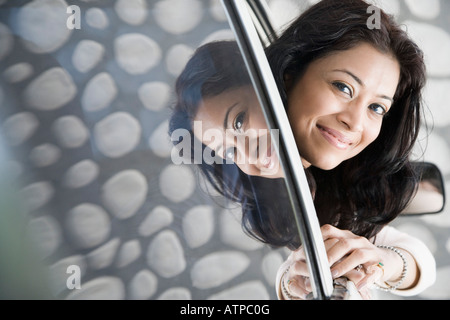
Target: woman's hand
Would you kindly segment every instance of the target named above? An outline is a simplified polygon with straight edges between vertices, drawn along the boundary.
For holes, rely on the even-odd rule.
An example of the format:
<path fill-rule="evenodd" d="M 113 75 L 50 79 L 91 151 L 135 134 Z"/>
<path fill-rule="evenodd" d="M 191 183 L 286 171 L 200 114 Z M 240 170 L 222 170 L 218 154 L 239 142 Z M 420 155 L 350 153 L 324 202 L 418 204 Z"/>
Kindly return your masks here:
<path fill-rule="evenodd" d="M 379 248 L 373 244 L 368 239 L 356 235 L 349 231 L 341 230 L 330 225 L 324 225 L 321 229 L 328 258 L 333 278 L 346 277 L 355 284 L 363 299 L 370 299 L 370 288 L 374 282 L 394 281 L 400 276 L 403 266 L 403 262 L 396 254 L 384 249 Z M 300 299 L 304 299 L 312 290 L 309 278 L 309 274 L 304 254 L 303 247 L 293 253 L 293 263 L 283 278 L 285 287 L 291 295 Z"/>
<path fill-rule="evenodd" d="M 370 299 L 370 288 L 376 281 L 385 279 L 385 277 L 390 275 L 384 274 L 387 272 L 384 266 L 389 265 L 385 259 L 389 259 L 386 251 L 377 247 L 364 237 L 358 236 L 349 231 L 341 230 L 330 225 L 324 225 L 321 229 L 333 278 L 346 277 L 355 284 L 363 299 Z M 400 271 L 403 266 L 399 265 Z"/>
<path fill-rule="evenodd" d="M 309 277 L 309 273 L 304 252 L 303 247 L 301 247 L 292 253 L 292 256 L 294 261 L 281 279 L 283 288 L 286 288 L 287 293 L 291 295 L 293 298 L 298 299 L 305 300 L 308 294 L 312 292 L 312 289 Z M 286 294 L 283 289 L 283 293 L 286 299 L 291 299 L 291 297 L 286 297 Z"/>

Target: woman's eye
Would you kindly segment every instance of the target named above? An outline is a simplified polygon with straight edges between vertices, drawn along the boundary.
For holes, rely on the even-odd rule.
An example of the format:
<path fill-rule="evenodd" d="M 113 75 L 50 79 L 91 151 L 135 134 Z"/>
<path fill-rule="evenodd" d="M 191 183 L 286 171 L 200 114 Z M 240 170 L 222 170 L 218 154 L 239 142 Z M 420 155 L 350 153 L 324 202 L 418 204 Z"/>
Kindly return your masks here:
<path fill-rule="evenodd" d="M 387 112 L 386 108 L 384 106 L 377 104 L 372 104 L 368 107 L 377 114 L 380 115 L 384 116 Z"/>
<path fill-rule="evenodd" d="M 235 159 L 236 152 L 236 148 L 235 147 L 231 147 L 225 150 L 224 158 L 225 160 L 234 161 Z"/>
<path fill-rule="evenodd" d="M 350 96 L 351 97 L 353 97 L 353 93 L 350 87 L 347 85 L 341 82 L 334 82 L 333 85 L 340 91 Z"/>
<path fill-rule="evenodd" d="M 234 120 L 233 125 L 234 130 L 241 132 L 244 124 L 246 113 L 244 112 L 242 112 L 238 114 Z"/>

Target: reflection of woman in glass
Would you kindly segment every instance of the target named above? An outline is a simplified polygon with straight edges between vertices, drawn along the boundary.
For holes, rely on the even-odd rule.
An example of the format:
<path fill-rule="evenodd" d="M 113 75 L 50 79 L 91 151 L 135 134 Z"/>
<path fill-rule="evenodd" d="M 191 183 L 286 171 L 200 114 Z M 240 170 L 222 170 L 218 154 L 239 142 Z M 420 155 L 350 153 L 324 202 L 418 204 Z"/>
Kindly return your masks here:
<path fill-rule="evenodd" d="M 420 127 L 421 94 L 425 81 L 425 68 L 421 51 L 394 22 L 390 17 L 381 12 L 380 29 L 369 30 L 367 23 L 370 16 L 367 12 L 368 4 L 359 0 L 332 1 L 321 1 L 299 17 L 267 51 L 268 58 L 278 84 L 302 159 L 302 163 L 308 173 L 332 271 L 334 277 L 345 276 L 352 280 L 363 295 L 367 296 L 369 286 L 375 282 L 381 286 L 404 295 L 417 294 L 433 282 L 435 275 L 434 258 L 419 240 L 385 226 L 405 208 L 415 191 L 416 179 L 408 159 Z M 204 70 L 205 61 L 194 56 L 179 79 L 177 86 L 178 99 L 177 114 L 185 114 L 185 128 L 191 128 L 194 120 L 202 121 L 204 128 L 231 127 L 237 136 L 258 121 L 246 111 L 253 96 L 245 75 L 215 91 L 210 84 L 218 79 L 214 71 L 207 75 L 192 70 Z M 302 249 L 293 252 L 280 269 L 277 279 L 280 298 L 304 298 L 311 290 Z M 278 223 L 269 210 L 270 228 L 265 228 L 266 217 L 244 221 L 250 232 L 268 243 L 276 245 L 284 242 L 291 247 L 296 247 L 297 237 L 282 237 L 293 230 L 280 230 L 288 225 L 289 218 L 283 217 L 286 223 Z M 253 198 L 238 193 L 250 189 L 243 183 L 239 186 L 231 185 L 224 165 L 213 165 L 203 170 L 218 189 L 225 194 L 233 194 L 236 200 Z M 203 141 L 221 156 L 227 157 L 222 144 L 214 141 Z M 210 68 L 231 67 L 223 63 L 215 64 L 211 60 Z M 252 174 L 242 165 L 238 175 L 247 176 L 242 171 Z M 192 96 L 192 81 L 196 81 L 196 95 Z M 221 57 L 231 64 L 231 55 Z M 179 122 L 174 120 L 171 128 L 179 127 Z M 280 176 L 278 172 L 272 172 L 274 177 Z M 272 239 L 282 239 L 273 244 Z M 236 150 L 230 155 L 236 158 Z M 194 133 L 199 138 L 203 133 Z M 225 184 L 214 183 L 223 180 Z"/>
<path fill-rule="evenodd" d="M 245 148 L 239 144 L 227 143 L 224 138 L 231 138 L 225 134 L 224 125 L 236 128 L 228 131 L 240 131 L 241 124 L 245 123 L 246 133 L 251 129 L 268 129 L 237 44 L 231 41 L 211 43 L 199 48 L 191 59 L 178 79 L 176 84 L 177 102 L 170 123 L 170 135 L 188 163 L 198 163 L 201 170 L 213 187 L 222 195 L 242 205 L 242 225 L 246 231 L 254 237 L 273 246 L 281 247 L 287 246 L 294 250 L 300 245 L 299 237 L 289 204 L 283 179 L 267 179 L 267 177 L 278 178 L 283 176 L 279 169 L 275 170 L 265 168 L 261 161 L 255 164 L 236 162 L 235 156 Z M 210 142 L 207 132 L 216 129 L 216 137 L 222 136 L 223 140 Z M 211 154 L 217 159 L 211 165 L 201 156 Z M 205 134 L 196 130 L 200 124 Z M 198 148 L 194 136 L 201 142 Z M 272 161 L 277 161 L 275 152 Z M 197 155 L 200 147 L 200 160 Z"/>

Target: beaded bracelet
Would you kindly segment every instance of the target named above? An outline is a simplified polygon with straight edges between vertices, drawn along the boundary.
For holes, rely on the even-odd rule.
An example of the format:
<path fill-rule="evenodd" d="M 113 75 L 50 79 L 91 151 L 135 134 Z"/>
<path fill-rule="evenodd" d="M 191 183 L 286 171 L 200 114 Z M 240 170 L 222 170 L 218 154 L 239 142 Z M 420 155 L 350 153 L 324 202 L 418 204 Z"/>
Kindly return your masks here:
<path fill-rule="evenodd" d="M 288 267 L 283 274 L 281 278 L 281 285 L 284 296 L 286 297 L 290 300 L 297 300 L 297 298 L 290 294 L 285 285 L 284 277 L 288 272 L 290 268 L 290 266 L 288 266 Z"/>
<path fill-rule="evenodd" d="M 402 273 L 400 279 L 395 285 L 391 285 L 385 282 L 385 284 L 389 287 L 382 287 L 375 283 L 375 287 L 380 290 L 385 291 L 387 292 L 396 290 L 403 282 L 406 277 L 407 269 L 408 266 L 407 261 L 405 257 L 402 253 L 401 251 L 394 247 L 393 246 L 379 245 L 378 248 L 388 249 L 393 251 L 399 255 L 403 262 L 403 268 Z"/>

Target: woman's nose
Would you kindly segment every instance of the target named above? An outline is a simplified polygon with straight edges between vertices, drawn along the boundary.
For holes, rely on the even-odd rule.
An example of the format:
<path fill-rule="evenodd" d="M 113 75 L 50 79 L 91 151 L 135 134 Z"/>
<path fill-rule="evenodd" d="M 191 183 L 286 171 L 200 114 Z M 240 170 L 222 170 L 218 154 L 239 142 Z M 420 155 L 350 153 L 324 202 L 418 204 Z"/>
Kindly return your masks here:
<path fill-rule="evenodd" d="M 346 128 L 348 130 L 354 132 L 362 132 L 364 127 L 364 123 L 366 115 L 366 108 L 363 103 L 355 101 L 356 102 L 346 105 L 345 107 L 338 115 L 338 121 L 342 123 Z"/>

